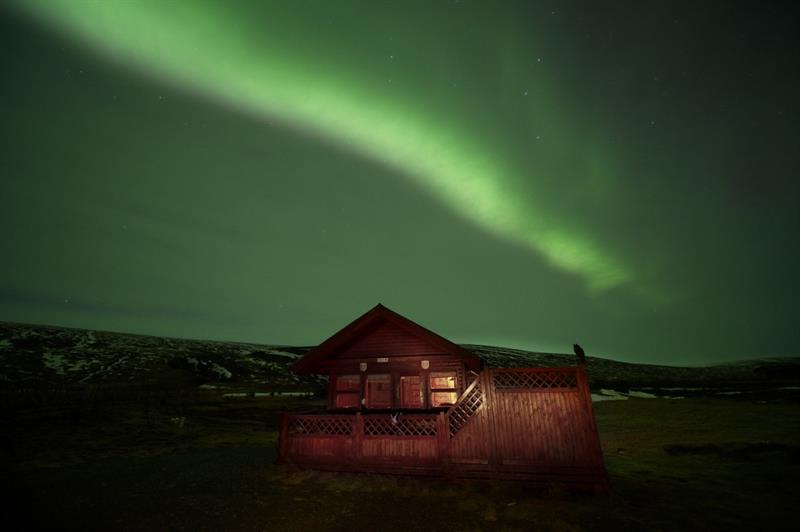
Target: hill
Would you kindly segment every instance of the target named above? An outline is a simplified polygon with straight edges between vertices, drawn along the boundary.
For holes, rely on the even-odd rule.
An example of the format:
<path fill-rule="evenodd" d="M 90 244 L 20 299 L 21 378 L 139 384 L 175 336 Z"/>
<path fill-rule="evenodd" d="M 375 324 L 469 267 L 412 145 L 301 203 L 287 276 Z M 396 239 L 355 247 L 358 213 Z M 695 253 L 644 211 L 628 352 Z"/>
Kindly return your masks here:
<path fill-rule="evenodd" d="M 0 322 L 0 386 L 34 387 L 76 385 L 130 385 L 158 388 L 206 387 L 279 394 L 312 393 L 324 390 L 324 376 L 296 376 L 288 368 L 311 347 L 268 345 L 234 342 L 180 339 L 50 326 Z M 592 390 L 612 389 L 627 392 L 634 388 L 658 395 L 694 395 L 712 393 L 741 393 L 754 390 L 780 390 L 788 394 L 800 380 L 800 358 L 794 357 L 752 360 L 701 367 L 683 367 L 629 363 L 591 356 L 586 359 Z M 533 352 L 499 347 L 466 344 L 462 346 L 495 367 L 566 366 L 575 364 L 575 356 L 566 354 Z"/>

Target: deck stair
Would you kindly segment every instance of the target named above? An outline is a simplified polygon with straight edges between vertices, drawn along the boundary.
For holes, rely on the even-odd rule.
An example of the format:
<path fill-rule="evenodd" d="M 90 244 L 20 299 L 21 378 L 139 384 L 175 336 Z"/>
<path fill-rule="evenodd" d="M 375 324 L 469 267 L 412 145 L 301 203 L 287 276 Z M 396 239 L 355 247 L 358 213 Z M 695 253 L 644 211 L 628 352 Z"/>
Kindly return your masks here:
<path fill-rule="evenodd" d="M 467 388 L 458 400 L 447 412 L 447 417 L 450 437 L 454 437 L 485 404 L 485 397 L 480 382 L 480 376 L 474 372 L 468 372 L 468 379 L 472 376 L 472 382 Z"/>

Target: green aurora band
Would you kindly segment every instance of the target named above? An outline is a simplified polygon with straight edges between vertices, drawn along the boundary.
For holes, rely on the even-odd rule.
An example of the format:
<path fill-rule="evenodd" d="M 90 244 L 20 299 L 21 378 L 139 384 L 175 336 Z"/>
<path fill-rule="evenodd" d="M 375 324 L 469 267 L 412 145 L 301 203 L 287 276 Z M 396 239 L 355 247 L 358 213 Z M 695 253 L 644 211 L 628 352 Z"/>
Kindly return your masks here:
<path fill-rule="evenodd" d="M 228 8 L 224 2 L 133 1 L 101 2 L 66 0 L 18 0 L 18 8 L 119 63 L 137 68 L 142 74 L 211 99 L 232 108 L 315 135 L 392 168 L 422 186 L 452 210 L 499 237 L 534 250 L 559 269 L 579 275 L 594 294 L 633 281 L 632 272 L 604 246 L 578 229 L 559 225 L 548 210 L 525 193 L 524 197 L 515 190 L 515 168 L 484 143 L 480 133 L 458 125 L 458 120 L 416 105 L 414 101 L 367 85 L 345 69 L 322 65 L 307 53 L 290 49 L 241 12 Z M 543 78 L 538 94 L 547 98 L 547 83 Z"/>

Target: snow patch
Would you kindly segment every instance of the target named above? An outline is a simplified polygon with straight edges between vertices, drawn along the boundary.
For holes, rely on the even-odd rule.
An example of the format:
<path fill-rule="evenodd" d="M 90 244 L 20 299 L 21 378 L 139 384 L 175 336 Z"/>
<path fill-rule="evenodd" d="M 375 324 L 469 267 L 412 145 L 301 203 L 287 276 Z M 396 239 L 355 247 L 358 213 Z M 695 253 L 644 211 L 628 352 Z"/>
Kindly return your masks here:
<path fill-rule="evenodd" d="M 626 400 L 631 397 L 640 398 L 682 399 L 686 396 L 660 396 L 638 390 L 631 390 L 627 393 L 623 393 L 612 389 L 601 389 L 599 393 L 592 393 L 591 398 L 593 402 L 597 402 L 619 400 Z"/>
<path fill-rule="evenodd" d="M 230 371 L 216 363 L 212 363 L 211 367 L 211 371 L 216 375 L 221 378 L 229 379 L 232 377 L 232 373 Z"/>
<path fill-rule="evenodd" d="M 98 362 L 94 360 L 87 360 L 83 359 L 72 362 L 66 359 L 64 355 L 49 352 L 45 352 L 42 356 L 43 365 L 48 368 L 54 371 L 59 375 L 65 375 L 69 372 L 75 372 L 88 369 L 93 364 Z"/>
<path fill-rule="evenodd" d="M 313 392 L 256 392 L 255 394 L 251 393 L 243 392 L 235 392 L 233 393 L 229 393 L 223 394 L 223 397 L 268 397 L 272 396 L 291 397 L 313 397 Z"/>
<path fill-rule="evenodd" d="M 658 396 L 654 394 L 649 393 L 636 390 L 630 390 L 628 394 L 629 397 L 644 398 L 657 398 Z"/>
<path fill-rule="evenodd" d="M 293 359 L 301 358 L 303 356 L 301 355 L 287 352 L 275 349 L 268 349 L 265 351 L 269 354 L 278 355 L 278 356 L 282 356 Z"/>
<path fill-rule="evenodd" d="M 198 371 L 201 368 L 206 369 L 219 378 L 229 379 L 233 376 L 231 372 L 222 366 L 216 363 L 208 361 L 201 361 L 194 357 L 187 357 L 186 362 L 192 367 L 194 371 Z"/>
<path fill-rule="evenodd" d="M 592 393 L 591 398 L 592 402 L 612 401 L 617 400 L 626 400 L 629 398 L 621 394 L 615 395 L 605 395 Z"/>
<path fill-rule="evenodd" d="M 46 367 L 54 371 L 59 375 L 66 375 L 66 367 L 68 363 L 63 355 L 46 352 L 42 354 L 43 363 Z"/>
<path fill-rule="evenodd" d="M 92 331 L 87 331 L 85 335 L 81 336 L 75 346 L 78 349 L 90 347 L 96 343 L 96 339 Z"/>

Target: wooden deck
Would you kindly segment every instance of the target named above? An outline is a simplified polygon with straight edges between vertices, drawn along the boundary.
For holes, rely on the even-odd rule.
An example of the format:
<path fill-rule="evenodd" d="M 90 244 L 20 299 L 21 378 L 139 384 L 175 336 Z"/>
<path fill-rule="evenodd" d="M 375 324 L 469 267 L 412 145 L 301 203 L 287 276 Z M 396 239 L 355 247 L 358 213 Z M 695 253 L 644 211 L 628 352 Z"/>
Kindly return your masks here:
<path fill-rule="evenodd" d="M 437 476 L 452 478 L 513 480 L 535 485 L 563 484 L 571 488 L 598 491 L 606 490 L 608 485 L 584 368 L 580 366 L 560 368 L 486 369 L 475 377 L 454 406 L 445 411 L 422 413 L 404 413 L 395 421 L 389 413 L 362 413 L 284 414 L 282 418 L 278 462 L 311 469 Z"/>

